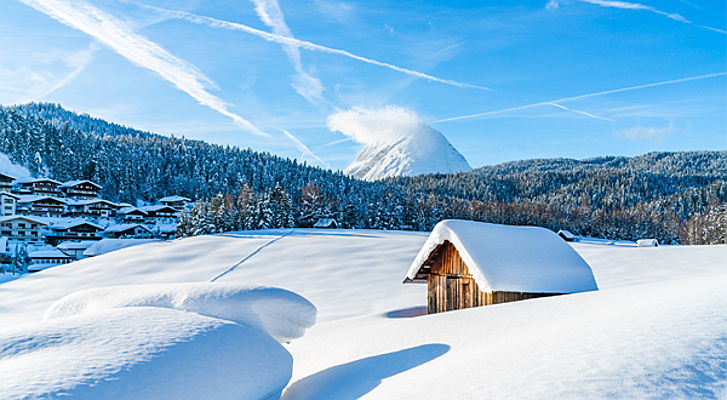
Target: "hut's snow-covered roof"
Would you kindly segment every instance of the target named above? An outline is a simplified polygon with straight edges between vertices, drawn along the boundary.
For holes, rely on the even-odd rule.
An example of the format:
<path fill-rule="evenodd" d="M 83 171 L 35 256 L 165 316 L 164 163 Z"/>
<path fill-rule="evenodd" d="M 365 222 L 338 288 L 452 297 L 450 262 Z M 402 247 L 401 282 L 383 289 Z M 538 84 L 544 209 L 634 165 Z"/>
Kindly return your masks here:
<path fill-rule="evenodd" d="M 454 245 L 479 287 L 483 291 L 504 291 L 538 293 L 569 293 L 598 290 L 594 276 L 589 265 L 569 245 L 553 232 L 545 228 L 525 226 L 511 226 L 460 220 L 444 220 L 436 225 L 407 272 L 407 279 L 414 279 L 420 269 L 435 249 L 447 240 Z"/>
<path fill-rule="evenodd" d="M 177 195 L 172 195 L 174 196 L 169 196 L 159 199 L 159 202 L 165 203 L 166 202 L 175 202 L 184 201 L 188 202 L 192 200 L 186 197 Z"/>
<path fill-rule="evenodd" d="M 649 238 L 647 239 L 638 239 L 636 243 L 638 247 L 655 247 L 659 245 L 657 239 Z"/>
<path fill-rule="evenodd" d="M 134 229 L 139 228 L 141 228 L 147 231 L 150 231 L 150 229 L 143 225 L 139 224 L 119 224 L 117 225 L 113 225 L 107 228 L 106 228 L 105 232 L 123 232 Z"/>
<path fill-rule="evenodd" d="M 319 218 L 314 225 L 315 228 L 326 228 L 332 226 L 336 226 L 337 224 L 336 220 L 332 218 Z"/>
<path fill-rule="evenodd" d="M 70 180 L 72 181 L 67 181 L 63 183 L 58 187 L 63 188 L 70 188 L 83 184 L 88 184 L 93 186 L 100 190 L 100 189 L 104 188 L 102 186 L 96 183 L 89 180 Z"/>
<path fill-rule="evenodd" d="M 27 256 L 32 259 L 40 259 L 57 258 L 62 259 L 73 258 L 59 250 L 54 249 L 52 250 L 41 250 L 32 252 Z"/>

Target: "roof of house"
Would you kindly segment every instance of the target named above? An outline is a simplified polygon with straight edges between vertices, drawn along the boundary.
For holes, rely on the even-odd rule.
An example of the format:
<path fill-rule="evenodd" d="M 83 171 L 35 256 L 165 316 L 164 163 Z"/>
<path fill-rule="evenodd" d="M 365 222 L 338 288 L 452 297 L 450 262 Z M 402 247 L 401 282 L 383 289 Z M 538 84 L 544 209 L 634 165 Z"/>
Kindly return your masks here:
<path fill-rule="evenodd" d="M 56 230 L 60 230 L 69 229 L 80 226 L 85 225 L 89 225 L 99 230 L 105 229 L 101 226 L 88 221 L 82 220 L 78 220 L 74 221 L 70 221 L 63 223 L 53 224 L 50 229 Z"/>
<path fill-rule="evenodd" d="M 560 230 L 556 233 L 559 235 L 565 238 L 570 239 L 575 239 L 576 236 L 574 234 L 567 230 Z"/>
<path fill-rule="evenodd" d="M 7 196 L 15 198 L 16 200 L 21 198 L 20 197 L 20 196 L 6 191 L 2 191 L 1 193 L 0 191 L 0 196 Z"/>
<path fill-rule="evenodd" d="M 121 224 L 117 225 L 114 225 L 107 228 L 106 228 L 105 232 L 122 232 L 140 227 L 146 230 L 151 232 L 150 229 L 143 225 L 139 224 Z"/>
<path fill-rule="evenodd" d="M 640 239 L 636 241 L 637 246 L 640 247 L 651 247 L 658 246 L 658 240 L 656 239 L 650 238 L 648 239 Z"/>
<path fill-rule="evenodd" d="M 128 214 L 136 212 L 136 213 L 140 213 L 145 215 L 148 213 L 136 207 L 131 206 L 133 207 L 131 207 L 125 207 L 119 210 L 120 213 L 124 214 Z"/>
<path fill-rule="evenodd" d="M 21 215 L 12 215 L 0 218 L 0 223 L 2 223 L 20 219 L 41 225 L 48 225 L 47 223 L 37 218 Z"/>
<path fill-rule="evenodd" d="M 13 180 L 17 179 L 15 177 L 3 172 L 0 172 L 0 177 L 3 177 L 7 179 Z"/>
<path fill-rule="evenodd" d="M 165 205 L 149 205 L 151 206 L 147 206 L 137 207 L 141 210 L 147 212 L 158 212 L 161 210 L 167 210 L 170 212 L 177 212 L 177 210 L 172 207 Z"/>
<path fill-rule="evenodd" d="M 314 227 L 327 227 L 332 225 L 333 224 L 337 224 L 336 220 L 332 218 L 319 218 L 314 225 Z"/>
<path fill-rule="evenodd" d="M 171 202 L 186 201 L 188 202 L 192 200 L 186 197 L 175 195 L 172 196 L 169 196 L 159 199 L 159 202 Z"/>
<path fill-rule="evenodd" d="M 460 220 L 443 220 L 436 225 L 407 272 L 407 280 L 413 280 L 422 266 L 437 247 L 447 241 L 453 244 L 481 290 L 486 292 L 495 291 L 527 292 L 532 293 L 569 293 L 598 290 L 595 279 L 590 267 L 574 249 L 553 232 L 545 228 L 525 226 L 511 226 Z"/>
<path fill-rule="evenodd" d="M 48 178 L 32 178 L 28 179 L 25 179 L 16 181 L 20 184 L 29 184 L 43 182 L 48 182 L 53 183 L 57 185 L 61 185 L 61 182 Z"/>
<path fill-rule="evenodd" d="M 52 250 L 41 250 L 32 252 L 28 254 L 28 257 L 32 259 L 47 258 L 73 258 L 70 256 L 57 249 Z"/>
<path fill-rule="evenodd" d="M 113 206 L 114 207 L 119 207 L 119 205 L 118 204 L 111 201 L 104 199 L 96 198 L 94 199 L 74 200 L 70 200 L 69 199 L 68 204 L 73 205 L 90 205 L 100 203 L 105 203 Z"/>
<path fill-rule="evenodd" d="M 66 200 L 59 198 L 51 196 L 41 195 L 20 195 L 17 203 L 30 203 L 49 199 L 60 202 L 64 204 L 69 204 Z"/>
<path fill-rule="evenodd" d="M 57 247 L 58 249 L 67 251 L 80 250 L 84 250 L 90 247 L 94 244 L 98 242 L 98 240 L 92 241 L 82 241 L 78 242 L 68 241 L 60 243 Z"/>
<path fill-rule="evenodd" d="M 96 187 L 97 189 L 101 189 L 104 188 L 100 185 L 88 180 L 70 180 L 72 181 L 67 181 L 63 183 L 58 187 L 63 188 L 68 188 L 76 186 L 82 184 L 89 184 Z"/>

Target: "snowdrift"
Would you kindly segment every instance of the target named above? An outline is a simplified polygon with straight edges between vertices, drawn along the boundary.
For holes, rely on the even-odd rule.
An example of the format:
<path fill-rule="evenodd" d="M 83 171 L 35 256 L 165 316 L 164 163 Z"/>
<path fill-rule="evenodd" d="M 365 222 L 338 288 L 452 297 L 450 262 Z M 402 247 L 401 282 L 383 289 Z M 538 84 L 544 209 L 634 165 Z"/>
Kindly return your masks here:
<path fill-rule="evenodd" d="M 262 330 L 281 342 L 286 342 L 303 336 L 306 329 L 315 325 L 316 309 L 308 300 L 297 294 L 283 289 L 266 287 L 254 287 L 238 284 L 210 283 L 186 283 L 182 284 L 130 285 L 97 288 L 77 292 L 62 298 L 52 305 L 45 314 L 45 319 L 53 319 L 72 315 L 93 313 L 116 308 L 129 307 L 146 307 L 169 308 L 192 312 L 202 315 L 235 322 Z"/>
<path fill-rule="evenodd" d="M 0 373 L 3 377 L 0 398 L 70 397 L 76 399 L 122 398 L 139 399 L 200 399 L 212 396 L 216 399 L 271 399 L 279 397 L 292 375 L 292 357 L 279 342 L 298 338 L 315 323 L 316 308 L 301 296 L 283 289 L 207 282 L 178 284 L 135 285 L 95 288 L 74 293 L 60 299 L 47 310 L 44 320 L 8 330 L 0 330 Z"/>

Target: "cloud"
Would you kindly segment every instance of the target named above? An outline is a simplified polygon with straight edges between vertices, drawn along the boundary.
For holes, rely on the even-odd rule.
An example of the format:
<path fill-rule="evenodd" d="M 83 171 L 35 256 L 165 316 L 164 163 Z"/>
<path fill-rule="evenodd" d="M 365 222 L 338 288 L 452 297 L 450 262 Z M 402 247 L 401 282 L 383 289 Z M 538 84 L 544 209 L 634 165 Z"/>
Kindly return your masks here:
<path fill-rule="evenodd" d="M 664 127 L 657 127 L 653 126 L 647 127 L 639 125 L 624 129 L 618 130 L 617 133 L 621 136 L 631 140 L 638 140 L 653 139 L 660 140 L 664 136 L 674 132 L 672 122 L 670 121 L 668 126 Z"/>
<path fill-rule="evenodd" d="M 393 142 L 402 137 L 413 134 L 424 125 L 419 118 L 412 110 L 396 106 L 388 106 L 376 109 L 356 107 L 349 110 L 337 112 L 328 117 L 327 122 L 329 130 L 338 131 L 349 137 L 358 143 L 369 145 L 372 144 Z"/>
<path fill-rule="evenodd" d="M 536 107 L 558 104 L 565 102 L 575 101 L 588 98 L 623 92 L 638 90 L 646 88 L 655 87 L 674 84 L 723 76 L 727 75 L 727 71 L 715 73 L 658 82 L 602 91 L 569 97 L 518 106 L 497 110 L 459 116 L 442 119 L 431 122 L 437 123 L 453 121 L 476 118 L 499 114 Z M 564 108 L 562 105 L 558 108 Z"/>
<path fill-rule="evenodd" d="M 296 92 L 313 104 L 319 104 L 323 99 L 322 95 L 324 88 L 320 80 L 303 69 L 299 47 L 289 44 L 281 44 L 296 73 L 295 81 L 292 85 Z M 272 29 L 273 33 L 277 35 L 294 38 L 292 32 L 286 23 L 283 13 L 277 0 L 251 0 L 255 6 L 255 10 L 258 16 L 263 23 Z"/>
<path fill-rule="evenodd" d="M 375 65 L 423 79 L 462 88 L 471 88 L 480 90 L 491 91 L 492 89 L 482 86 L 474 85 L 437 77 L 388 63 L 379 61 L 354 54 L 344 50 L 327 47 L 310 42 L 259 30 L 246 25 L 193 14 L 188 12 L 172 10 L 137 3 L 133 3 L 141 7 L 152 9 L 165 14 L 173 18 L 186 20 L 193 23 L 206 25 L 215 28 L 220 28 L 244 32 L 261 38 L 268 41 L 272 42 L 296 47 L 301 49 L 339 55 L 354 59 L 369 64 Z"/>
<path fill-rule="evenodd" d="M 727 31 L 720 29 L 697 24 L 681 15 L 677 13 L 669 13 L 644 4 L 621 1 L 609 0 L 574 0 L 584 3 L 601 6 L 602 7 L 632 10 L 645 11 L 660 15 L 678 22 L 694 25 L 701 28 L 721 33 L 726 35 Z M 561 0 L 550 0 L 546 5 L 547 10 L 552 11 L 560 7 Z"/>
<path fill-rule="evenodd" d="M 269 137 L 268 133 L 264 133 L 243 117 L 229 110 L 228 104 L 208 91 L 208 87 L 214 87 L 214 84 L 195 67 L 183 60 L 176 57 L 160 46 L 139 34 L 124 22 L 81 0 L 19 0 L 26 4 L 66 25 L 90 35 L 136 65 L 153 71 L 172 84 L 192 97 L 200 103 L 230 118 L 240 127 L 257 135 Z"/>
<path fill-rule="evenodd" d="M 299 139 L 291 133 L 285 129 L 279 128 L 279 129 L 301 152 L 304 157 L 307 156 L 317 161 L 322 165 L 330 169 L 330 165 L 320 157 L 316 154 L 306 145 Z"/>

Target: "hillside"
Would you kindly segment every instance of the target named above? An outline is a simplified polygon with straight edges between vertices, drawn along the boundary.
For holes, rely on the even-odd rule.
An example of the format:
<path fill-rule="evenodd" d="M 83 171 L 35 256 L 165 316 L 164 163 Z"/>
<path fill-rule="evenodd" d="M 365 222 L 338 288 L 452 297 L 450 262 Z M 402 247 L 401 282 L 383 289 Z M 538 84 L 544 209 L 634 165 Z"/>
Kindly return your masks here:
<path fill-rule="evenodd" d="M 642 249 L 631 245 L 573 244 L 574 249 L 589 263 L 597 280 L 599 291 L 537 299 L 418 317 L 426 300 L 426 286 L 401 283 L 410 264 L 426 237 L 426 233 L 354 230 L 329 231 L 297 229 L 238 232 L 143 245 L 53 268 L 0 286 L 0 332 L 0 343 L 23 343 L 22 349 L 10 347 L 0 368 L 4 376 L 22 377 L 27 386 L 2 385 L 0 394 L 45 387 L 66 376 L 64 392 L 80 398 L 98 398 L 100 393 L 112 396 L 137 381 L 150 385 L 152 397 L 172 377 L 187 376 L 182 388 L 194 381 L 213 398 L 234 398 L 233 388 L 240 391 L 266 377 L 249 362 L 263 363 L 274 380 L 289 379 L 284 399 L 433 398 L 719 398 L 725 395 L 725 342 L 727 331 L 724 256 L 727 246 L 668 246 Z M 224 296 L 188 302 L 197 312 L 179 312 L 164 304 L 164 296 L 151 297 L 151 306 L 137 299 L 121 308 L 105 309 L 131 295 L 100 289 L 97 306 L 81 316 L 47 319 L 54 314 L 45 310 L 62 297 L 78 291 L 111 285 L 156 284 L 145 289 L 149 293 L 168 290 L 166 284 L 185 282 L 199 286 L 211 280 L 223 285 L 272 285 L 296 292 L 318 308 L 318 323 L 303 336 L 283 346 L 293 358 L 271 366 L 271 359 L 261 358 L 242 333 L 214 325 L 206 315 L 218 315 L 232 305 Z M 83 349 L 85 357 L 72 357 L 72 362 L 47 358 L 55 374 L 47 375 L 37 362 L 45 353 Z M 132 353 L 105 353 L 113 344 L 140 346 L 144 340 L 151 344 L 139 350 L 149 358 L 142 362 Z M 165 352 L 154 346 L 176 332 L 193 337 Z M 78 298 L 94 300 L 93 292 L 83 292 L 65 301 L 76 314 Z M 91 388 L 76 372 L 83 370 L 89 376 L 107 377 Z M 258 303 L 257 312 L 287 309 Z M 292 377 L 277 372 L 281 365 L 292 365 Z M 224 359 L 224 363 L 212 363 L 198 351 Z M 105 367 L 110 359 L 129 374 Z M 201 325 L 208 331 L 202 336 L 188 330 Z M 241 363 L 236 368 L 224 354 L 228 352 Z M 215 300 L 223 302 L 215 307 L 205 306 Z M 214 380 L 221 372 L 224 380 Z"/>
<path fill-rule="evenodd" d="M 655 237 L 666 243 L 725 243 L 727 188 L 727 151 L 652 153 L 637 157 L 605 157 L 583 160 L 560 159 L 516 161 L 460 173 L 423 175 L 366 182 L 335 172 L 313 167 L 266 153 L 139 131 L 66 110 L 57 105 L 30 104 L 0 108 L 0 152 L 35 175 L 47 175 L 59 180 L 88 179 L 104 185 L 102 197 L 134 203 L 175 194 L 205 201 L 188 221 L 185 234 L 212 233 L 235 229 L 310 227 L 318 217 L 332 217 L 344 228 L 397 229 L 429 230 L 443 218 L 460 218 L 520 225 L 537 225 L 556 230 L 565 228 L 581 235 L 633 240 L 643 237 Z"/>

